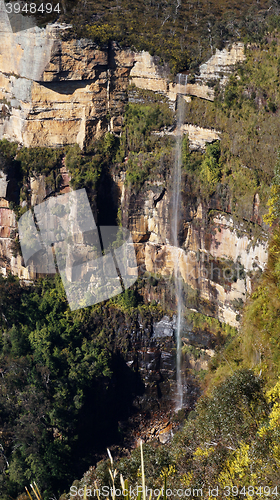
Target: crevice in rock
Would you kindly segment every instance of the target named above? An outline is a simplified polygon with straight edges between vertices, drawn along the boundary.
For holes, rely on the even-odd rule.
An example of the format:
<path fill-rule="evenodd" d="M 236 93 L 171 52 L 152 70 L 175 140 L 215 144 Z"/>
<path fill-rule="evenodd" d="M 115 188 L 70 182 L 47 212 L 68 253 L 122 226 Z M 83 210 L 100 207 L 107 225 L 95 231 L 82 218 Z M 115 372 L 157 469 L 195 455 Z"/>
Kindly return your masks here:
<path fill-rule="evenodd" d="M 156 199 L 154 198 L 153 197 L 154 207 L 156 207 L 157 203 L 161 201 L 163 198 L 166 192 L 166 188 L 164 188 L 162 192 L 160 194 Z"/>
<path fill-rule="evenodd" d="M 40 85 L 48 89 L 56 92 L 62 94 L 72 94 L 78 89 L 83 89 L 87 87 L 89 85 L 96 82 L 98 80 L 99 74 L 98 77 L 93 79 L 79 80 L 66 80 L 47 82 L 39 82 Z M 66 76 L 67 75 L 62 72 L 61 74 L 62 76 Z"/>
<path fill-rule="evenodd" d="M 149 241 L 151 233 L 150 231 L 147 231 L 146 234 L 143 235 L 138 242 L 139 243 L 147 243 L 145 242 Z"/>

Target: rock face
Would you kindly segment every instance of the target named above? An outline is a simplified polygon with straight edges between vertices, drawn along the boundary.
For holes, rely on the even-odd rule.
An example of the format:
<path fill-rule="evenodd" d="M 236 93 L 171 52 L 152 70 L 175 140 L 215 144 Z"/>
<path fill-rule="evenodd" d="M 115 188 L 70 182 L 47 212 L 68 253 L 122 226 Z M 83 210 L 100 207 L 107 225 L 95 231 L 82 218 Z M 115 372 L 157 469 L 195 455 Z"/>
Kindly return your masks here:
<path fill-rule="evenodd" d="M 134 56 L 132 52 L 119 50 L 114 44 L 110 49 L 99 50 L 91 40 L 79 40 L 63 41 L 58 37 L 63 27 L 56 25 L 48 25 L 45 29 L 33 28 L 15 34 L 4 19 L 0 38 L 0 100 L 7 105 L 6 114 L 0 118 L 0 135 L 10 140 L 15 140 L 26 146 L 59 146 L 78 143 L 82 148 L 89 138 L 97 139 L 109 129 L 116 133 L 120 132 L 126 96 L 129 72 L 134 64 Z M 107 118 L 109 113 L 111 118 L 109 124 Z"/>
<path fill-rule="evenodd" d="M 238 316 L 241 305 L 251 291 L 252 278 L 258 270 L 263 271 L 267 261 L 267 246 L 265 233 L 255 243 L 251 233 L 259 222 L 258 209 L 259 198 L 257 193 L 246 223 L 235 220 L 227 211 L 229 207 L 223 207 L 218 197 L 211 200 L 208 205 L 198 204 L 187 190 L 184 194 L 181 217 L 180 238 L 180 250 L 172 245 L 171 231 L 172 211 L 172 187 L 170 183 L 163 189 L 163 180 L 153 181 L 146 187 L 135 193 L 130 187 L 125 185 L 125 176 L 123 172 L 115 175 L 114 184 L 119 194 L 118 205 L 121 209 L 123 225 L 131 231 L 135 245 L 140 275 L 146 280 L 154 276 L 162 276 L 166 283 L 166 288 L 172 287 L 176 259 L 179 259 L 179 267 L 185 287 L 189 287 L 198 293 L 200 301 L 211 304 L 210 312 L 222 321 L 238 327 Z M 25 279 L 31 279 L 36 276 L 32 267 L 24 267 L 22 259 L 15 251 L 16 221 L 14 212 L 10 208 L 7 199 L 8 188 L 12 176 L 3 170 L 0 173 L 0 250 L 1 260 L 0 264 L 4 274 L 10 271 Z M 35 175 L 30 178 L 27 188 L 30 192 L 30 199 L 33 206 L 41 203 L 51 194 L 52 189 L 44 175 Z M 164 317 L 155 327 L 153 338 L 159 340 L 174 334 L 174 321 Z M 70 177 L 62 160 L 59 193 L 67 193 L 70 189 Z M 144 288 L 147 300 L 164 301 L 163 292 L 148 286 Z M 189 301 L 186 288 L 185 304 L 188 308 L 193 306 Z"/>
<path fill-rule="evenodd" d="M 267 260 L 267 237 L 264 232 L 261 238 L 255 244 L 249 234 L 254 228 L 254 206 L 252 206 L 252 214 L 248 214 L 248 219 L 246 227 L 224 212 L 218 199 L 212 200 L 209 206 L 198 204 L 187 192 L 184 198 L 184 211 L 182 215 L 180 232 L 181 246 L 180 250 L 173 246 L 170 231 L 170 223 L 172 216 L 171 189 L 166 191 L 159 201 L 155 205 L 154 200 L 159 187 L 151 185 L 149 189 L 136 194 L 127 190 L 122 201 L 123 205 L 124 223 L 128 225 L 136 244 L 137 254 L 140 270 L 148 276 L 162 275 L 172 287 L 176 259 L 179 259 L 179 267 L 184 283 L 197 291 L 201 300 L 211 304 L 212 313 L 222 321 L 238 327 L 238 317 L 240 306 L 251 291 L 251 282 L 255 272 L 264 270 Z M 155 290 L 151 290 L 149 300 L 160 300 Z M 186 290 L 185 305 L 191 307 L 188 303 L 188 295 Z"/>
<path fill-rule="evenodd" d="M 154 91 L 164 94 L 172 101 L 176 101 L 178 93 L 192 95 L 210 100 L 214 100 L 214 90 L 205 85 L 188 84 L 185 75 L 183 75 L 182 82 L 174 83 L 170 81 L 167 67 L 156 64 L 156 59 L 148 53 L 144 51 L 135 55 L 135 64 L 130 73 L 130 80 L 136 87 Z"/>
<path fill-rule="evenodd" d="M 8 15 L 5 8 L 4 3 L 2 0 L 0 2 L 0 33 L 8 33 L 12 31 L 9 21 Z"/>
<path fill-rule="evenodd" d="M 206 84 L 211 81 L 220 80 L 221 84 L 224 85 L 233 69 L 236 64 L 245 60 L 244 47 L 244 43 L 235 43 L 229 49 L 217 50 L 210 60 L 200 66 L 199 74 L 195 78 L 195 83 L 188 83 L 187 75 L 178 75 L 176 84 L 169 81 L 168 68 L 157 64 L 156 59 L 146 52 L 135 54 L 135 63 L 130 73 L 130 77 L 131 81 L 136 87 L 146 89 L 165 94 L 171 101 L 175 101 L 177 97 L 178 93 L 196 96 L 208 100 L 214 100 L 214 90 Z"/>
<path fill-rule="evenodd" d="M 119 50 L 115 44 L 108 50 L 99 50 L 91 40 L 80 40 L 62 41 L 59 37 L 60 26 L 50 25 L 45 29 L 34 28 L 18 33 L 0 31 L 0 97 L 7 107 L 7 112 L 0 120 L 0 135 L 10 140 L 14 140 L 26 146 L 58 146 L 77 143 L 82 147 L 91 139 L 97 139 L 109 129 L 118 134 L 121 129 L 124 106 L 126 102 L 126 89 L 129 83 L 128 76 L 134 62 L 134 54 L 130 51 Z M 108 123 L 107 115 L 111 115 Z"/>
<path fill-rule="evenodd" d="M 189 124 L 185 124 L 183 127 L 183 132 L 188 135 L 190 148 L 195 150 L 200 149 L 205 149 L 206 143 L 210 143 L 217 140 L 220 140 L 221 135 L 218 131 L 211 129 L 207 129 Z"/>
<path fill-rule="evenodd" d="M 0 31 L 1 48 L 0 57 L 0 64 L 1 72 L 5 74 L 13 74 L 29 80 L 41 81 L 44 70 L 50 59 L 56 36 L 57 30 L 54 26 L 49 26 L 45 29 L 41 29 L 36 27 L 18 33 L 14 33 L 8 24 L 6 31 Z"/>
<path fill-rule="evenodd" d="M 212 129 L 208 129 L 197 126 L 190 124 L 182 124 L 181 130 L 183 133 L 188 135 L 189 142 L 189 146 L 191 150 L 205 150 L 206 144 L 221 139 L 221 133 L 217 131 Z M 169 131 L 159 132 L 154 132 L 154 136 L 155 135 L 161 136 L 168 135 L 176 136 L 178 132 L 176 128 L 175 130 L 168 132 Z"/>
<path fill-rule="evenodd" d="M 22 279 L 29 281 L 39 276 L 32 263 L 26 267 L 19 251 L 19 243 L 17 239 L 18 233 L 18 227 L 15 213 L 10 207 L 10 201 L 14 201 L 14 191 L 17 191 L 17 185 L 15 189 L 15 173 L 12 166 L 7 166 L 4 161 L 2 166 L 3 170 L 0 170 L 0 267 L 2 274 L 6 276 L 8 272 L 18 276 Z M 34 206 L 40 204 L 49 196 L 53 193 L 53 187 L 45 176 L 34 173 L 34 176 L 30 177 L 25 183 L 24 187 L 29 192 L 31 205 Z M 62 167 L 59 169 L 60 181 L 56 191 L 60 194 L 66 193 L 70 191 L 70 175 L 62 161 Z M 27 201 L 21 201 L 21 207 L 23 208 L 27 205 Z"/>
<path fill-rule="evenodd" d="M 167 67 L 158 65 L 157 59 L 144 52 L 138 53 L 121 49 L 115 44 L 101 51 L 90 39 L 64 41 L 59 38 L 60 27 L 53 25 L 45 29 L 31 28 L 23 33 L 13 33 L 7 21 L 2 18 L 0 26 L 0 101 L 2 105 L 0 116 L 0 137 L 18 141 L 23 146 L 58 146 L 77 143 L 83 148 L 91 139 L 97 139 L 109 130 L 118 135 L 121 131 L 125 105 L 128 99 L 127 90 L 130 82 L 139 88 L 151 90 L 167 97 L 174 109 L 178 94 L 183 94 L 186 100 L 192 95 L 205 99 L 214 100 L 214 91 L 206 82 L 220 78 L 224 84 L 235 63 L 244 59 L 243 44 L 236 44 L 229 50 L 218 51 L 200 70 L 195 83 L 188 83 L 186 75 L 179 75 L 175 84 L 170 81 Z M 256 192 L 245 227 L 231 216 L 230 201 L 225 206 L 217 196 L 203 205 L 196 200 L 186 186 L 182 198 L 180 236 L 180 249 L 173 247 L 170 231 L 173 218 L 172 207 L 172 184 L 159 177 L 136 192 L 125 184 L 125 172 L 118 172 L 113 175 L 112 183 L 118 196 L 116 202 L 122 214 L 123 225 L 131 231 L 134 240 L 140 274 L 145 282 L 143 294 L 146 300 L 160 302 L 168 309 L 176 310 L 175 296 L 172 291 L 175 263 L 177 259 L 183 282 L 185 307 L 205 312 L 237 327 L 240 308 L 251 289 L 252 278 L 255 272 L 263 270 L 267 260 L 267 246 L 265 234 L 254 243 L 252 236 L 253 227 L 261 222 L 258 211 L 260 200 Z M 136 398 L 135 405 L 141 413 L 159 408 L 159 400 L 164 401 L 164 406 L 172 406 L 176 389 L 175 376 L 176 357 L 174 340 L 176 319 L 171 311 L 170 316 L 164 316 L 147 330 L 140 321 L 131 330 L 132 346 L 125 355 L 126 367 L 133 368 L 139 373 L 145 387 L 145 394 Z M 5 276 L 10 271 L 26 281 L 37 277 L 33 267 L 25 267 L 16 247 L 16 217 L 9 205 L 13 174 L 0 163 L 0 269 Z M 204 354 L 198 360 L 190 355 L 185 357 L 185 371 L 205 369 L 213 352 L 209 347 L 210 339 L 206 336 L 194 339 L 186 324 L 183 343 L 198 342 Z M 30 194 L 31 206 L 41 204 L 53 191 L 45 176 L 34 173 L 24 186 Z M 206 144 L 220 138 L 220 131 L 203 129 L 190 124 L 183 124 L 183 132 L 188 134 L 191 149 L 204 149 Z M 168 420 L 164 425 L 149 430 L 146 439 L 156 437 L 163 443 L 173 434 Z M 70 176 L 62 159 L 58 193 L 70 192 Z M 198 391 L 191 378 L 186 378 L 186 405 L 191 409 Z M 164 282 L 156 286 L 158 275 Z M 126 324 L 119 328 L 125 332 Z"/>
<path fill-rule="evenodd" d="M 164 316 L 158 321 L 151 317 L 144 317 L 140 314 L 130 318 L 126 317 L 124 324 L 120 315 L 114 325 L 116 332 L 114 339 L 115 345 L 124 342 L 124 335 L 127 348 L 123 354 L 128 370 L 133 370 L 142 381 L 142 390 L 139 391 L 139 380 L 134 392 L 135 396 L 133 403 L 134 409 L 137 410 L 130 423 L 134 427 L 141 433 L 137 436 L 145 440 L 154 439 L 169 439 L 170 433 L 160 437 L 160 429 L 163 434 L 167 433 L 166 425 L 159 427 L 159 422 L 162 418 L 164 412 L 174 409 L 174 404 L 176 392 L 176 344 L 175 333 L 176 317 Z M 192 409 L 199 390 L 198 386 L 190 372 L 193 362 L 192 356 L 188 354 L 183 354 L 183 366 L 184 374 L 183 381 L 185 389 L 184 404 L 186 408 Z M 199 340 L 201 345 L 208 345 L 209 340 L 209 336 Z M 205 364 L 210 357 L 204 354 L 206 348 L 202 349 Z M 152 431 L 149 427 L 154 425 L 156 428 Z M 196 369 L 200 361 L 196 361 Z M 149 422 L 152 415 L 153 423 Z M 131 371 L 129 376 L 133 378 Z"/>
<path fill-rule="evenodd" d="M 101 50 L 89 39 L 63 41 L 59 35 L 68 26 L 50 25 L 43 29 L 34 27 L 14 34 L 5 15 L 1 20 L 0 39 L 0 100 L 3 104 L 0 119 L 0 136 L 27 146 L 60 146 L 77 143 L 82 147 L 93 139 L 97 139 L 107 131 L 121 132 L 122 119 L 127 98 L 126 90 L 130 82 L 138 87 L 165 94 L 171 102 L 175 103 L 178 93 L 213 100 L 215 91 L 205 84 L 210 80 L 223 77 L 223 83 L 236 63 L 244 59 L 244 49 L 242 44 L 234 44 L 230 50 L 217 51 L 206 64 L 202 65 L 195 84 L 188 83 L 186 75 L 177 78 L 177 83 L 171 83 L 167 66 L 160 66 L 157 59 L 146 52 L 136 53 L 129 50 L 120 50 L 115 43 L 107 49 Z"/>
<path fill-rule="evenodd" d="M 171 337 L 173 336 L 176 324 L 175 317 L 173 321 L 170 321 L 169 317 L 168 316 L 164 316 L 159 322 L 154 325 L 154 329 L 153 336 L 155 338 L 160 338 Z"/>
<path fill-rule="evenodd" d="M 197 79 L 198 83 L 207 83 L 207 81 L 211 81 L 219 79 L 221 84 L 223 85 L 227 82 L 228 78 L 236 64 L 245 60 L 244 48 L 244 44 L 240 42 L 232 45 L 230 49 L 216 50 L 216 53 L 205 63 L 200 66 L 200 73 Z"/>

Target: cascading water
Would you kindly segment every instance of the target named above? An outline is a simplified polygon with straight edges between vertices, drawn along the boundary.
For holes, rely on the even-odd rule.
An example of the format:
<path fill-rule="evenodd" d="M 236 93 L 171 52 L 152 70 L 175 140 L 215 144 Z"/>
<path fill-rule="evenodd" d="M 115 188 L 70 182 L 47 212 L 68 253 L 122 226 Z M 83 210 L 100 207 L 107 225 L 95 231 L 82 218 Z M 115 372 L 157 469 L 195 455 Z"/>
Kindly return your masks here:
<path fill-rule="evenodd" d="M 179 254 L 180 252 L 178 236 L 180 220 L 181 198 L 181 177 L 182 155 L 182 146 L 183 132 L 182 128 L 184 121 L 184 101 L 181 94 L 185 94 L 187 79 L 187 75 L 178 74 L 179 93 L 177 95 L 177 99 L 176 122 L 177 120 L 176 133 L 175 162 L 174 169 L 173 200 L 173 221 L 171 230 L 172 234 L 173 244 L 176 249 L 175 254 L 175 266 L 174 270 L 175 278 L 175 290 L 177 301 L 176 341 L 176 397 L 175 410 L 177 411 L 181 409 L 183 405 L 183 386 L 181 360 L 181 339 L 183 298 L 182 293 L 182 283 L 179 266 Z"/>

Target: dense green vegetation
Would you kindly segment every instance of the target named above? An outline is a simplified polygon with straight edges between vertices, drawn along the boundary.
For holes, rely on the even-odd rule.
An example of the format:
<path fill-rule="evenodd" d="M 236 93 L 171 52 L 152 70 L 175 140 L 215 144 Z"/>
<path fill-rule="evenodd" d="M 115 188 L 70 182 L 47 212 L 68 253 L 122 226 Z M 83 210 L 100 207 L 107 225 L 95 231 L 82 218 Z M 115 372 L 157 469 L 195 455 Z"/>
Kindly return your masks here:
<path fill-rule="evenodd" d="M 161 447 L 153 443 L 144 445 L 145 471 L 145 482 L 147 487 L 154 489 L 168 488 L 172 491 L 184 490 L 187 496 L 209 496 L 209 488 L 217 488 L 213 495 L 218 498 L 223 498 L 226 494 L 230 498 L 251 498 L 257 490 L 261 497 L 273 493 L 277 498 L 278 494 L 277 488 L 279 475 L 279 381 L 271 391 L 265 391 L 262 379 L 249 370 L 243 369 L 237 371 L 214 389 L 211 395 L 202 397 L 196 407 L 196 411 L 191 413 L 182 431 L 177 433 L 170 444 Z M 130 457 L 119 460 L 115 466 L 132 488 L 141 484 L 141 456 L 139 448 L 132 452 Z M 111 480 L 108 471 L 109 463 L 104 461 L 89 469 L 80 482 L 75 481 L 73 485 L 78 489 L 86 487 L 89 492 L 95 488 L 110 484 Z M 116 476 L 114 483 L 117 488 L 121 488 L 120 476 Z M 201 489 L 201 493 L 193 493 L 194 489 Z"/>
<path fill-rule="evenodd" d="M 275 486 L 279 480 L 280 362 L 279 318 L 280 305 L 279 160 L 276 153 L 280 143 L 279 112 L 280 107 L 279 80 L 280 43 L 275 31 L 279 18 L 267 17 L 263 9 L 271 4 L 258 2 L 258 16 L 254 18 L 254 5 L 250 13 L 244 3 L 233 4 L 231 13 L 227 4 L 196 3 L 188 2 L 178 6 L 146 3 L 137 16 L 138 3 L 88 1 L 86 14 L 78 12 L 79 3 L 64 18 L 71 20 L 75 12 L 73 33 L 78 33 L 86 15 L 89 35 L 100 44 L 105 44 L 113 38 L 151 51 L 170 63 L 174 71 L 187 65 L 191 71 L 209 49 L 209 42 L 221 48 L 224 38 L 237 31 L 241 38 L 254 36 L 261 43 L 247 47 L 247 60 L 234 74 L 224 90 L 215 82 L 216 97 L 213 103 L 194 98 L 185 106 L 189 123 L 215 128 L 223 132 L 221 140 L 208 145 L 205 152 L 191 151 L 187 136 L 183 141 L 183 202 L 196 208 L 200 202 L 212 217 L 211 208 L 218 198 L 222 212 L 230 212 L 236 223 L 241 222 L 251 236 L 261 237 L 261 221 L 251 222 L 253 200 L 260 195 L 260 217 L 268 210 L 266 204 L 270 193 L 268 222 L 273 226 L 267 268 L 245 308 L 240 332 L 205 314 L 214 314 L 211 304 L 202 304 L 197 292 L 186 286 L 189 307 L 199 308 L 200 313 L 190 311 L 187 318 L 194 334 L 212 336 L 215 353 L 199 380 L 204 393 L 194 411 L 181 414 L 182 428 L 168 445 L 148 444 L 144 447 L 147 486 L 161 487 L 165 477 L 170 488 L 244 486 Z M 106 445 L 122 442 L 117 420 L 127 419 L 132 399 L 142 385 L 137 374 L 126 366 L 123 356 L 131 347 L 131 335 L 144 331 L 147 339 L 151 335 L 152 323 L 174 307 L 171 294 L 166 298 L 160 276 L 154 275 L 106 303 L 75 312 L 70 312 L 60 280 L 40 280 L 33 285 L 24 285 L 12 276 L 0 279 L 0 363 L 1 383 L 0 400 L 1 464 L 0 493 L 2 499 L 15 498 L 31 480 L 36 479 L 45 498 L 67 491 L 74 477 L 76 486 L 109 484 L 108 463 L 103 461 L 93 467 L 78 481 L 86 469 L 96 461 Z M 64 161 L 71 174 L 73 188 L 86 188 L 99 222 L 121 222 L 122 217 L 114 200 L 109 207 L 106 194 L 112 187 L 112 174 L 124 172 L 126 188 L 133 201 L 157 182 L 156 198 L 170 188 L 174 151 L 174 137 L 154 134 L 174 125 L 174 117 L 163 98 L 139 91 L 139 102 L 127 104 L 121 138 L 109 134 L 82 152 L 77 145 L 58 150 L 43 148 L 26 149 L 5 140 L 0 141 L 1 161 L 8 172 L 11 167 L 21 191 L 11 196 L 12 206 L 21 214 L 20 202 L 26 201 L 28 209 L 31 204 L 29 185 L 31 176 L 45 175 L 50 193 L 59 192 L 61 178 L 59 170 Z M 133 486 L 139 478 L 140 452 L 138 448 L 117 462 L 118 469 Z M 166 307 L 144 302 L 145 288 L 157 288 L 158 296 L 164 297 Z M 183 351 L 199 359 L 201 349 L 184 343 Z M 258 23 L 261 18 L 270 23 L 270 35 L 264 35 L 268 25 Z M 227 268 L 233 263 L 219 262 Z"/>
<path fill-rule="evenodd" d="M 145 151 L 148 152 L 153 152 L 158 141 L 157 137 L 150 133 L 171 125 L 173 122 L 173 114 L 166 103 L 149 102 L 142 105 L 136 104 L 129 104 L 126 109 L 124 122 L 125 132 L 122 136 L 121 141 L 121 148 L 123 148 L 124 152 L 132 151 L 136 153 Z M 147 101 L 149 96 L 147 94 Z"/>
<path fill-rule="evenodd" d="M 209 199 L 210 196 L 215 193 L 218 184 L 221 179 L 222 173 L 222 164 L 220 158 L 220 142 L 216 141 L 206 146 L 206 150 L 204 156 L 197 163 L 190 153 L 189 149 L 187 136 L 185 136 L 183 140 L 183 167 L 187 174 L 187 182 L 191 180 L 196 187 L 197 192 L 199 189 L 202 199 Z"/>
<path fill-rule="evenodd" d="M 122 0 L 111 0 L 107 2 L 98 0 L 89 0 L 84 4 L 78 0 L 72 9 L 68 8 L 61 18 L 73 24 L 73 31 L 66 36 L 85 36 L 84 25 L 88 36 L 98 44 L 103 46 L 114 40 L 125 46 L 133 47 L 137 50 L 146 50 L 155 55 L 163 62 L 169 63 L 171 71 L 174 74 L 181 70 L 188 69 L 193 72 L 197 68 L 199 63 L 213 54 L 215 48 L 223 48 L 226 43 L 236 39 L 241 40 L 259 41 L 265 33 L 278 23 L 278 19 L 274 15 L 278 13 L 279 7 L 277 3 L 264 0 L 251 2 L 249 7 L 245 1 L 233 2 L 222 1 L 214 2 L 207 0 L 199 1 L 186 0 L 175 2 L 158 1 Z"/>
<path fill-rule="evenodd" d="M 35 286 L 23 286 L 16 277 L 0 278 L 0 293 L 1 351 L 0 355 L 1 377 L 0 405 L 1 455 L 0 495 L 2 500 L 17 496 L 31 480 L 36 479 L 44 495 L 60 492 L 69 485 L 74 476 L 78 477 L 95 459 L 95 454 L 107 445 L 118 441 L 118 420 L 128 417 L 132 399 L 140 386 L 136 374 L 129 370 L 118 354 L 118 350 L 125 352 L 131 344 L 131 333 L 138 321 L 148 326 L 164 314 L 159 306 L 145 306 L 136 290 L 127 290 L 125 294 L 104 304 L 73 312 L 69 308 L 63 287 L 60 279 L 38 281 Z"/>
<path fill-rule="evenodd" d="M 16 155 L 17 147 L 18 149 L 18 144 L 15 142 L 10 142 L 5 139 L 2 139 L 0 142 L 0 150 L 2 155 L 9 160 L 11 160 Z"/>
<path fill-rule="evenodd" d="M 1 391 L 1 424 L 3 443 L 1 485 L 1 498 L 21 492 L 28 481 L 36 476 L 44 490 L 53 483 L 59 490 L 66 479 L 71 477 L 74 455 L 78 464 L 76 447 L 80 440 L 79 422 L 84 401 L 92 392 L 91 386 L 99 380 L 99 387 L 106 386 L 110 377 L 110 354 L 105 342 L 97 339 L 91 331 L 89 310 L 84 314 L 70 314 L 63 288 L 58 278 L 55 283 L 48 281 L 40 283 L 34 288 L 21 286 L 15 278 L 10 277 L 6 279 L 1 278 L 1 368 L 2 372 Z M 8 474 L 5 461 L 9 462 Z"/>
<path fill-rule="evenodd" d="M 24 147 L 17 153 L 17 161 L 19 161 L 21 165 L 22 172 L 25 177 L 32 175 L 33 172 L 47 176 L 54 170 L 58 163 L 62 155 L 62 151 L 61 150 L 43 147 L 29 148 Z"/>

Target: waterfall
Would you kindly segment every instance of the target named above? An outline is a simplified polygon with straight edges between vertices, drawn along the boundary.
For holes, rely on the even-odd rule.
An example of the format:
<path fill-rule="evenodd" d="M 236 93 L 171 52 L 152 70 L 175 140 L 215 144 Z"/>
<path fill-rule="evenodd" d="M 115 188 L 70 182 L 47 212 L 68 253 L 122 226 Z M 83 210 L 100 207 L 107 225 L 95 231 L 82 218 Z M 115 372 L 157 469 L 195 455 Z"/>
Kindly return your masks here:
<path fill-rule="evenodd" d="M 185 87 L 187 82 L 187 76 L 179 73 L 178 77 L 179 91 L 177 95 L 176 123 L 176 135 L 175 158 L 174 173 L 173 196 L 173 218 L 171 230 L 172 238 L 175 249 L 175 265 L 174 269 L 175 281 L 175 290 L 177 301 L 176 339 L 176 411 L 180 410 L 183 405 L 183 386 L 181 360 L 181 340 L 182 318 L 183 301 L 182 290 L 182 280 L 180 275 L 179 262 L 179 256 L 180 252 L 178 236 L 180 220 L 181 198 L 181 177 L 182 155 L 182 146 L 183 132 L 182 128 L 184 121 L 184 101 L 181 95 L 181 90 L 185 95 L 185 89 L 180 89 L 181 85 Z"/>

